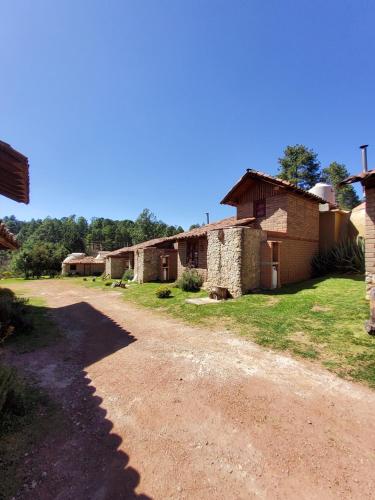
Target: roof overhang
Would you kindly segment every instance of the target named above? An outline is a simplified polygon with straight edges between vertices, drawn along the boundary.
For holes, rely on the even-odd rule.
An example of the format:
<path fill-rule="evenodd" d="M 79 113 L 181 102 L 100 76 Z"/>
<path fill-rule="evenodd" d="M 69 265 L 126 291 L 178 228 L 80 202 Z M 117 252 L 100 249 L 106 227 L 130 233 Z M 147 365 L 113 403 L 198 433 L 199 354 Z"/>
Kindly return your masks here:
<path fill-rule="evenodd" d="M 7 228 L 4 223 L 0 223 L 0 250 L 16 250 L 19 248 L 19 244 L 16 239 L 16 238 L 13 233 L 10 232 Z"/>
<path fill-rule="evenodd" d="M 231 189 L 220 203 L 233 206 L 237 206 L 242 195 L 257 182 L 262 181 L 275 186 L 275 187 L 284 189 L 304 197 L 320 203 L 327 204 L 326 200 L 307 191 L 298 187 L 290 182 L 283 180 L 255 170 L 247 169 L 247 171 Z"/>
<path fill-rule="evenodd" d="M 26 157 L 14 149 L 8 144 L 0 140 L 0 194 L 1 194 L 13 200 L 27 204 L 29 203 L 29 166 L 27 157 Z"/>
<path fill-rule="evenodd" d="M 345 179 L 341 182 L 339 183 L 339 187 L 343 187 L 343 186 L 358 182 L 360 182 L 363 186 L 367 188 L 371 188 L 375 187 L 375 169 L 367 172 L 362 172 L 358 174 L 350 176 Z"/>

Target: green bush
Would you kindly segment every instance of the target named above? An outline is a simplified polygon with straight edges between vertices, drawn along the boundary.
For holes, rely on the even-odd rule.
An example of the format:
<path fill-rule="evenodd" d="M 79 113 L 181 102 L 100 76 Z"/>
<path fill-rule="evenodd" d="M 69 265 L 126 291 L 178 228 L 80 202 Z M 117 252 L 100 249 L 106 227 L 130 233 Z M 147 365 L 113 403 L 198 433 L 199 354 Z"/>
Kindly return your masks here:
<path fill-rule="evenodd" d="M 3 271 L 2 270 L 0 274 L 1 278 L 6 279 L 11 278 L 15 275 L 11 272 L 6 270 Z"/>
<path fill-rule="evenodd" d="M 331 248 L 330 250 L 316 254 L 311 261 L 313 275 L 317 277 L 336 273 L 364 273 L 365 269 L 365 246 L 364 239 L 360 238 L 356 240 L 348 240 L 338 244 Z"/>
<path fill-rule="evenodd" d="M 195 269 L 186 269 L 179 280 L 177 281 L 176 286 L 184 291 L 199 291 L 203 283 L 203 279 Z"/>
<path fill-rule="evenodd" d="M 28 301 L 27 299 L 19 298 L 10 289 L 4 288 L 0 288 L 0 343 L 4 342 L 7 337 L 14 333 L 29 333 L 33 328 L 31 319 L 27 313 L 26 305 Z"/>
<path fill-rule="evenodd" d="M 111 286 L 112 284 L 112 282 L 107 282 L 106 281 L 105 286 Z"/>
<path fill-rule="evenodd" d="M 158 288 L 155 293 L 158 298 L 167 298 L 171 296 L 171 290 L 169 287 L 165 286 L 162 286 Z"/>
<path fill-rule="evenodd" d="M 130 281 L 133 280 L 134 276 L 134 272 L 133 269 L 128 269 L 123 273 L 122 280 L 126 281 Z"/>

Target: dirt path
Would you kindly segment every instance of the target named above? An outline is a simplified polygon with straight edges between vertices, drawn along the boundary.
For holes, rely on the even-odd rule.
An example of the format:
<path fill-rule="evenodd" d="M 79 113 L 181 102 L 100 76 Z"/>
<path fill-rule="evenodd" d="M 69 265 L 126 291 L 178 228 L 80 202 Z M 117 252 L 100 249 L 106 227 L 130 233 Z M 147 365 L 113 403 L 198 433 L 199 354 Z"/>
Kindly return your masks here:
<path fill-rule="evenodd" d="M 56 346 L 22 356 L 22 365 L 35 374 L 63 405 L 71 420 L 69 429 L 48 440 L 30 462 L 35 474 L 44 474 L 34 491 L 22 492 L 22 498 L 59 499 L 118 499 L 122 498 L 231 499 L 267 498 L 272 499 L 373 498 L 375 489 L 375 393 L 362 386 L 346 382 L 313 365 L 271 352 L 224 332 L 214 332 L 193 328 L 125 303 L 118 294 L 83 288 L 65 281 L 35 281 L 21 287 L 30 295 L 40 295 L 45 298 L 59 324 L 64 328 L 67 338 Z"/>

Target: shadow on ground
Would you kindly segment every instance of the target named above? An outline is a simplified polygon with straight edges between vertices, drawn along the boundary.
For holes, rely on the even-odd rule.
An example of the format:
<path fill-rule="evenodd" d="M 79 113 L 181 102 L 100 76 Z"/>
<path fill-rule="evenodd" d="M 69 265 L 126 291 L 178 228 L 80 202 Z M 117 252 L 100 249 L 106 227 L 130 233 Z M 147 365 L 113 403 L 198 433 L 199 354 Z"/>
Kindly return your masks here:
<path fill-rule="evenodd" d="M 34 491 L 27 490 L 20 493 L 20 498 L 31 498 L 68 500 L 73 499 L 149 499 L 150 497 L 134 492 L 140 481 L 140 473 L 129 465 L 130 456 L 119 448 L 122 443 L 122 437 L 112 432 L 113 423 L 109 420 L 101 398 L 96 395 L 96 389 L 87 375 L 86 368 L 136 341 L 133 335 L 122 328 L 112 320 L 85 302 L 53 309 L 43 308 L 65 333 L 51 346 L 20 355 L 21 361 L 16 363 L 37 379 L 47 390 L 62 411 L 62 418 L 66 424 L 46 438 L 34 455 L 33 467 L 36 476 L 45 474 L 47 479 L 40 481 Z"/>

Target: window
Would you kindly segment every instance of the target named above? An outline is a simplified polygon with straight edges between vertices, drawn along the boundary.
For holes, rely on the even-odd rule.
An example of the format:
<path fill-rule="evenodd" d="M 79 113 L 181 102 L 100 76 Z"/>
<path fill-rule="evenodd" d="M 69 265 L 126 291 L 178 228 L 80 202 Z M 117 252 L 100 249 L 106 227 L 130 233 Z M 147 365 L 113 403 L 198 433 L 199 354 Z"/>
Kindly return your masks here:
<path fill-rule="evenodd" d="M 70 267 L 70 271 L 76 271 L 77 267 L 77 265 L 75 264 L 71 264 Z"/>
<path fill-rule="evenodd" d="M 187 247 L 186 262 L 188 267 L 197 268 L 198 266 L 198 242 L 193 240 L 187 242 Z"/>
<path fill-rule="evenodd" d="M 265 217 L 266 215 L 266 203 L 265 199 L 261 199 L 263 200 L 258 200 L 254 202 L 254 210 L 253 212 L 255 217 L 258 218 Z"/>

